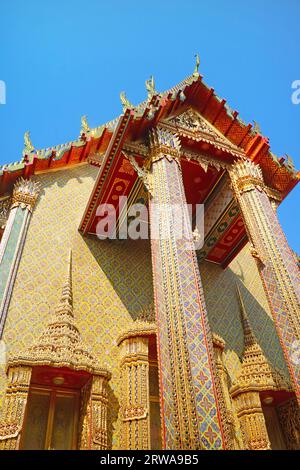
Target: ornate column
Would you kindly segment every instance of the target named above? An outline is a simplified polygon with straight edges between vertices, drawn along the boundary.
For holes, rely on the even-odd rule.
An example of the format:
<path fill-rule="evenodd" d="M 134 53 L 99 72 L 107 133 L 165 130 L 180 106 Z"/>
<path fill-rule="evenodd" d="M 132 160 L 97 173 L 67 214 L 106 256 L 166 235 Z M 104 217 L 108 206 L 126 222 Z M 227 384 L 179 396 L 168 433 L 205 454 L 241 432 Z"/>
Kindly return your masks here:
<path fill-rule="evenodd" d="M 108 387 L 108 383 L 110 376 L 106 375 L 93 375 L 92 381 L 91 392 L 91 419 L 92 429 L 91 444 L 90 448 L 96 450 L 106 450 L 108 446 L 107 413 L 108 403 L 108 395 L 107 391 Z"/>
<path fill-rule="evenodd" d="M 238 420 L 235 415 L 229 391 L 228 377 L 224 363 L 224 356 L 225 342 L 221 337 L 214 333 L 213 336 L 213 346 L 215 357 L 216 368 L 219 384 L 219 403 L 221 414 L 226 450 L 238 450 L 243 448 L 243 443 L 240 437 L 240 432 Z"/>
<path fill-rule="evenodd" d="M 240 423 L 244 444 L 244 450 L 269 450 L 271 449 L 263 412 L 261 404 L 259 392 L 253 390 L 240 392 L 238 389 L 232 391 L 238 416 Z"/>
<path fill-rule="evenodd" d="M 250 242 L 252 244 L 251 253 L 255 257 L 273 317 L 274 321 L 294 387 L 300 404 L 300 362 L 295 359 L 295 349 L 299 343 L 300 337 L 300 273 L 291 250 L 287 242 L 278 220 L 276 213 L 271 204 L 264 185 L 262 173 L 259 167 L 250 161 L 237 161 L 232 167 L 230 174 L 234 191 L 239 202 Z"/>
<path fill-rule="evenodd" d="M 23 424 L 31 377 L 32 368 L 28 366 L 10 366 L 7 371 L 8 385 L 2 411 L 0 423 L 0 450 L 17 450 L 19 447 L 20 437 Z"/>
<path fill-rule="evenodd" d="M 164 449 L 223 449 L 223 440 L 213 370 L 213 359 L 212 340 L 209 328 L 203 290 L 194 248 L 193 236 L 185 196 L 179 159 L 180 155 L 180 144 L 178 138 L 165 130 L 158 128 L 151 132 L 148 183 L 152 196 L 150 203 L 152 259 L 155 303 L 158 329 L 158 357 L 160 377 L 161 410 L 162 418 L 162 441 Z M 180 224 L 177 217 L 181 219 L 184 235 L 180 234 Z"/>
<path fill-rule="evenodd" d="M 145 331 L 133 331 L 121 336 L 118 342 L 120 348 L 121 364 L 120 362 L 121 374 L 121 398 L 120 411 L 122 423 L 121 430 L 121 448 L 129 450 L 151 450 L 150 427 L 150 412 L 149 389 L 149 369 L 148 346 L 148 336 L 151 332 Z"/>
<path fill-rule="evenodd" d="M 30 180 L 25 180 L 21 178 L 16 183 L 14 187 L 10 212 L 3 236 L 0 245 L 0 339 L 2 336 L 13 287 L 22 253 L 30 220 L 31 214 L 39 193 L 39 184 Z"/>

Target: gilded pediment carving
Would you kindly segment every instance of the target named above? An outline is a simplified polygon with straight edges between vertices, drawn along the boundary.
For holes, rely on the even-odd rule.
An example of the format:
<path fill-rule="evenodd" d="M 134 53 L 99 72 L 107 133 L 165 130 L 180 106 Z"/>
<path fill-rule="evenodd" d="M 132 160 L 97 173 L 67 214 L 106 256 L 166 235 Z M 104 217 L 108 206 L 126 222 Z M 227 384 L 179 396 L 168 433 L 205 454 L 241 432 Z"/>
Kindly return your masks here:
<path fill-rule="evenodd" d="M 240 153 L 238 147 L 233 144 L 224 136 L 211 124 L 202 116 L 192 108 L 189 108 L 181 114 L 172 117 L 164 122 L 165 125 L 170 126 L 170 125 L 175 127 L 178 134 L 188 136 L 196 140 L 205 140 L 214 143 L 219 147 L 231 148 Z"/>

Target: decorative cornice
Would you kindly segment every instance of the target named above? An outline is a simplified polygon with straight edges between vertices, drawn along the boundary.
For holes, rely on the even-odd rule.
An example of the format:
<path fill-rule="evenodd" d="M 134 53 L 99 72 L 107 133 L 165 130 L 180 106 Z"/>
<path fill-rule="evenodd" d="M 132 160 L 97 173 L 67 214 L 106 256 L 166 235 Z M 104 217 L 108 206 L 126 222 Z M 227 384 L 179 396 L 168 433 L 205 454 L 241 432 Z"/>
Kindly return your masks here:
<path fill-rule="evenodd" d="M 136 155 L 147 157 L 149 153 L 149 148 L 142 142 L 132 142 L 128 141 L 124 143 L 123 148 L 126 152 Z"/>
<path fill-rule="evenodd" d="M 87 162 L 92 165 L 100 167 L 101 166 L 104 159 L 105 153 L 93 153 L 95 154 L 90 154 L 87 158 Z"/>
<path fill-rule="evenodd" d="M 264 186 L 265 191 L 269 198 L 279 202 L 281 202 L 283 198 L 281 193 L 278 191 L 265 185 Z"/>
<path fill-rule="evenodd" d="M 257 178 L 249 176 L 242 176 L 237 180 L 236 184 L 239 191 L 241 193 L 245 192 L 250 191 L 256 188 L 260 189 L 264 189 L 264 185 L 263 181 L 259 178 Z"/>
<path fill-rule="evenodd" d="M 136 321 L 136 326 L 133 328 L 128 330 L 120 335 L 117 340 L 117 344 L 119 347 L 124 340 L 136 337 L 149 336 L 158 334 L 157 333 L 157 328 L 155 323 L 137 322 Z"/>
<path fill-rule="evenodd" d="M 230 166 L 231 165 L 220 160 L 218 160 L 207 155 L 200 153 L 191 151 L 185 148 L 182 148 L 181 153 L 181 158 L 185 158 L 189 161 L 193 160 L 198 162 L 199 164 L 204 170 L 206 172 L 209 166 L 211 166 L 217 169 L 218 171 L 223 169 L 225 170 L 229 170 Z"/>
<path fill-rule="evenodd" d="M 224 351 L 226 344 L 223 338 L 219 335 L 213 332 L 212 334 L 212 338 L 213 346 L 215 348 L 221 349 L 219 350 Z"/>

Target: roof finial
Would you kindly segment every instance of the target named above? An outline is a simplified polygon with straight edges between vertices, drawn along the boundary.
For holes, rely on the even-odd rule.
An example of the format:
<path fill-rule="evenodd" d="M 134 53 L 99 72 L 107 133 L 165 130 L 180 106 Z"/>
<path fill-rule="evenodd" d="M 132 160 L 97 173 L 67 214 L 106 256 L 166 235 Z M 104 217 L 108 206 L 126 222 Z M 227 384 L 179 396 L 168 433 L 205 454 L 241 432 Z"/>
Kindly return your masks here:
<path fill-rule="evenodd" d="M 295 167 L 294 162 L 291 156 L 287 154 L 285 154 L 286 158 L 285 162 L 284 163 L 285 166 L 292 172 L 294 172 L 295 171 Z"/>
<path fill-rule="evenodd" d="M 34 147 L 31 141 L 30 136 L 30 132 L 28 131 L 26 131 L 24 135 L 24 145 L 23 156 L 27 155 L 34 151 Z"/>
<path fill-rule="evenodd" d="M 145 82 L 148 95 L 148 100 L 149 100 L 157 93 L 155 89 L 155 83 L 153 75 Z"/>
<path fill-rule="evenodd" d="M 84 115 L 81 118 L 81 129 L 80 133 L 83 134 L 87 134 L 90 130 L 90 128 L 87 121 L 87 117 L 88 116 Z"/>
<path fill-rule="evenodd" d="M 125 110 L 128 109 L 133 109 L 134 107 L 129 101 L 126 97 L 126 95 L 124 91 L 120 93 L 120 98 L 123 108 L 123 112 L 127 111 Z"/>
<path fill-rule="evenodd" d="M 198 53 L 195 54 L 196 61 L 194 70 L 193 75 L 195 77 L 199 77 L 199 72 L 200 58 Z"/>
<path fill-rule="evenodd" d="M 253 131 L 258 134 L 261 134 L 261 130 L 259 124 L 255 121 L 253 119 L 253 125 L 254 123 L 253 127 Z"/>

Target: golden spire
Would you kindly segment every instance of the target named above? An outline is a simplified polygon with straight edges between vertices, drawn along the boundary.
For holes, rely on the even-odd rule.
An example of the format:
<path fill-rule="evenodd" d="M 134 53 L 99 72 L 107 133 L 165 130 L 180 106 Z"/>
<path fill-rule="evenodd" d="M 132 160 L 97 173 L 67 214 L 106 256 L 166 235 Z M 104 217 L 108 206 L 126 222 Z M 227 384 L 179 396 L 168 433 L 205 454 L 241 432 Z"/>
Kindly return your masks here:
<path fill-rule="evenodd" d="M 72 278 L 72 253 L 70 249 L 69 254 L 67 272 L 66 278 L 62 288 L 61 298 L 50 319 L 39 338 L 32 344 L 24 354 L 14 357 L 11 363 L 25 363 L 29 365 L 47 365 L 57 367 L 68 367 L 77 370 L 84 370 L 92 372 L 105 370 L 98 368 L 96 361 L 82 340 L 81 335 L 76 325 L 73 309 Z"/>
<path fill-rule="evenodd" d="M 73 315 L 73 303 L 72 282 L 72 250 L 70 250 L 69 254 L 68 263 L 67 274 L 65 283 L 62 289 L 61 304 L 62 306 L 66 303 L 71 307 L 72 317 Z"/>
<path fill-rule="evenodd" d="M 244 348 L 241 369 L 237 378 L 237 382 L 240 386 L 249 387 L 262 387 L 262 389 L 270 388 L 270 390 L 276 387 L 284 389 L 289 389 L 289 384 L 281 372 L 274 369 L 266 358 L 252 331 L 249 321 L 246 309 L 238 283 L 236 283 L 236 287 L 240 305 L 241 318 L 244 334 Z"/>
<path fill-rule="evenodd" d="M 236 286 L 240 307 L 241 320 L 243 328 L 244 334 L 244 339 L 245 349 L 249 346 L 256 344 L 256 340 L 253 333 L 250 325 L 248 316 L 244 303 L 240 289 L 238 284 L 236 281 Z"/>

